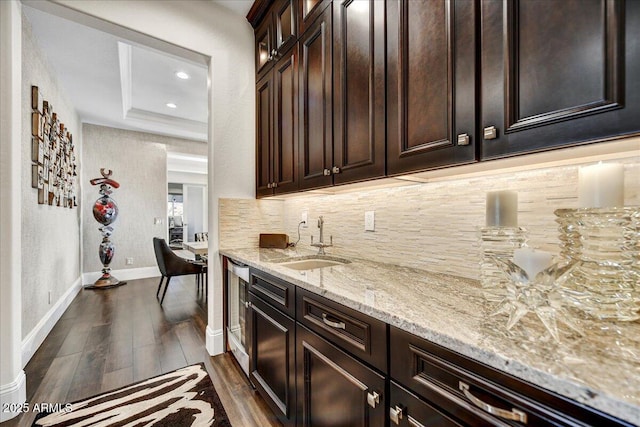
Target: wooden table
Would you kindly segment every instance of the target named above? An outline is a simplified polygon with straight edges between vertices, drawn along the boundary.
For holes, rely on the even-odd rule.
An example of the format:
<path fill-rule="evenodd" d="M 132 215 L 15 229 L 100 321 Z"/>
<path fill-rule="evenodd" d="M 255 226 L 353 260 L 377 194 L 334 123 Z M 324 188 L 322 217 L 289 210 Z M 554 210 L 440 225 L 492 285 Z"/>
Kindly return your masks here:
<path fill-rule="evenodd" d="M 197 257 L 202 255 L 206 255 L 208 252 L 208 241 L 195 241 L 191 242 L 187 242 L 183 243 L 183 245 L 184 249 L 188 250 L 194 253 Z"/>

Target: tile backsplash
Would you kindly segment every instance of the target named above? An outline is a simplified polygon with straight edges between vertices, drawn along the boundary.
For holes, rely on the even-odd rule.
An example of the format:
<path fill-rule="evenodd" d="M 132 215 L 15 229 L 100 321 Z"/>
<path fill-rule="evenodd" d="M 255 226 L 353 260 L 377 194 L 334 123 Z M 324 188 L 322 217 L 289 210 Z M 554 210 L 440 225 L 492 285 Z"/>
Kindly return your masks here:
<path fill-rule="evenodd" d="M 364 258 L 475 279 L 479 278 L 479 250 L 477 240 L 477 228 L 484 225 L 486 192 L 506 189 L 518 192 L 518 223 L 529 230 L 529 246 L 558 253 L 558 234 L 554 209 L 577 207 L 578 171 L 580 164 L 534 170 L 446 180 L 391 188 L 371 189 L 339 194 L 317 195 L 281 200 L 220 200 L 220 248 L 256 247 L 259 232 L 286 232 L 295 241 L 302 211 L 308 213 L 309 227 L 301 229 L 301 246 L 309 247 L 311 234 L 318 238 L 317 217 L 323 215 L 325 240 L 333 236 L 333 247 L 327 249 L 327 253 L 338 253 L 342 256 Z M 616 161 L 625 165 L 625 205 L 640 205 L 640 155 Z M 375 232 L 364 231 L 364 211 L 375 211 Z"/>

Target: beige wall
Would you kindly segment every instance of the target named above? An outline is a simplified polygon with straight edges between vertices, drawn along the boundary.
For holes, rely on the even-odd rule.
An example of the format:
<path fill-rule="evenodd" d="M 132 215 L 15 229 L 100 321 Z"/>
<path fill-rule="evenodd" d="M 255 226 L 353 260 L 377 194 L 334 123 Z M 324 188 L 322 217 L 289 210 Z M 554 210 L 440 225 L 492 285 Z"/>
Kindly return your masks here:
<path fill-rule="evenodd" d="M 80 277 L 80 212 L 83 207 L 81 202 L 77 208 L 71 209 L 37 204 L 37 189 L 31 188 L 31 85 L 38 86 L 43 98 L 49 101 L 59 118 L 72 133 L 77 155 L 82 149 L 82 136 L 78 118 L 74 108 L 67 98 L 52 72 L 31 31 L 31 26 L 23 14 L 22 59 L 23 80 L 22 95 L 22 225 L 22 337 L 25 338 L 52 307 Z M 49 291 L 51 291 L 51 303 L 49 299 Z"/>
<path fill-rule="evenodd" d="M 114 232 L 110 239 L 115 245 L 115 255 L 110 267 L 115 270 L 150 267 L 156 267 L 156 262 L 152 242 L 153 237 L 166 238 L 167 230 L 167 150 L 179 147 L 181 152 L 205 155 L 207 147 L 202 143 L 132 131 L 123 130 L 88 124 L 83 124 L 83 167 L 82 180 L 84 187 L 82 216 L 83 220 L 83 272 L 87 273 L 100 271 L 102 267 L 98 257 L 98 248 L 102 237 L 98 229 L 100 225 L 93 217 L 92 210 L 93 204 L 99 196 L 98 192 L 99 188 L 89 185 L 90 179 L 100 177 L 100 168 L 111 169 L 113 173 L 112 178 L 120 184 L 120 188 L 114 190 L 112 196 L 119 208 L 118 219 L 112 224 Z M 129 257 L 133 258 L 133 265 L 126 265 L 124 261 Z M 162 219 L 162 224 L 154 224 L 155 217 Z"/>
<path fill-rule="evenodd" d="M 318 238 L 317 219 L 320 214 L 324 216 L 326 241 L 332 234 L 334 246 L 326 251 L 349 257 L 358 257 L 477 279 L 479 259 L 477 228 L 484 225 L 486 192 L 507 189 L 517 191 L 519 198 L 519 225 L 530 231 L 529 245 L 558 253 L 558 233 L 554 212 L 555 208 L 577 208 L 578 170 L 581 164 L 515 172 L 487 174 L 482 176 L 444 179 L 439 181 L 389 188 L 372 189 L 329 195 L 307 195 L 280 200 L 221 200 L 220 209 L 221 247 L 256 247 L 258 233 L 273 229 L 280 230 L 284 220 L 284 231 L 295 241 L 301 213 L 307 210 L 310 227 L 302 229 L 301 247 L 309 247 L 311 233 Z M 640 140 L 635 140 L 631 156 L 614 160 L 625 165 L 625 205 L 640 205 Z M 375 211 L 375 232 L 364 232 L 364 211 Z M 282 218 L 262 215 L 263 211 L 278 212 L 270 204 L 282 204 Z M 593 164 L 592 159 L 582 164 Z"/>

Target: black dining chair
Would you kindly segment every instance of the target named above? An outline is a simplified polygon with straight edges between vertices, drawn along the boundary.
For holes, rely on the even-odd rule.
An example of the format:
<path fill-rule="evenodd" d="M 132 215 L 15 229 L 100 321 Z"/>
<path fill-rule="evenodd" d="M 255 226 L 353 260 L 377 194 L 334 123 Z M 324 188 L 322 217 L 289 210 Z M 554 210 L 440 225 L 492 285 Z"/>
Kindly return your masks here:
<path fill-rule="evenodd" d="M 197 282 L 201 280 L 203 269 L 202 264 L 196 264 L 178 256 L 169 247 L 164 239 L 154 237 L 153 240 L 155 254 L 158 266 L 162 276 L 157 290 L 156 297 L 158 298 L 164 280 L 166 277 L 166 282 L 164 291 L 160 300 L 160 304 L 162 304 L 168 288 L 171 278 L 175 276 L 192 275 L 196 275 Z"/>

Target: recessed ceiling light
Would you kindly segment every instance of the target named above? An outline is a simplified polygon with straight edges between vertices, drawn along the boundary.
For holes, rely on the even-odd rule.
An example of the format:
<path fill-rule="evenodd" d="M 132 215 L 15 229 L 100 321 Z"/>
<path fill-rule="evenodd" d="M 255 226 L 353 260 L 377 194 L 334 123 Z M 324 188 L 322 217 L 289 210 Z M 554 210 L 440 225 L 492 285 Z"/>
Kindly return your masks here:
<path fill-rule="evenodd" d="M 190 78 L 189 74 L 185 73 L 187 72 L 180 71 L 178 72 L 176 72 L 176 78 L 177 76 L 180 80 L 181 79 L 185 80 Z"/>
<path fill-rule="evenodd" d="M 177 108 L 177 105 L 174 103 L 167 103 L 166 106 L 173 109 Z"/>

